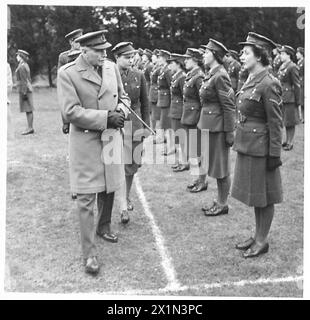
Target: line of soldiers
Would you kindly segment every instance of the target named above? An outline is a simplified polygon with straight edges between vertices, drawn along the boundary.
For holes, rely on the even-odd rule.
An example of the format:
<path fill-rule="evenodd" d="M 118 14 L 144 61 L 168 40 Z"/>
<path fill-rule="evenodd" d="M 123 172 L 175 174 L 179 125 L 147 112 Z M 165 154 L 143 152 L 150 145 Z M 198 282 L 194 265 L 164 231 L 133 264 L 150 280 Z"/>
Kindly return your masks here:
<path fill-rule="evenodd" d="M 196 193 L 208 189 L 207 176 L 216 179 L 218 195 L 216 200 L 202 208 L 205 216 L 216 216 L 227 214 L 229 210 L 227 201 L 230 193 L 235 198 L 249 206 L 254 207 L 256 226 L 255 235 L 237 244 L 236 248 L 243 251 L 244 258 L 251 258 L 267 252 L 269 248 L 267 238 L 274 212 L 274 204 L 282 202 L 282 186 L 280 172 L 282 147 L 290 151 L 292 147 L 291 125 L 287 125 L 286 143 L 282 144 L 282 132 L 283 120 L 290 117 L 293 109 L 295 116 L 300 99 L 298 68 L 291 61 L 293 49 L 286 45 L 280 48 L 282 64 L 276 79 L 271 63 L 271 52 L 278 47 L 272 40 L 250 31 L 246 40 L 239 43 L 242 47 L 241 55 L 226 48 L 224 44 L 214 39 L 198 48 L 187 48 L 185 54 L 171 53 L 162 49 L 135 50 L 131 42 L 119 42 L 112 50 L 116 63 L 106 58 L 106 49 L 112 46 L 106 39 L 102 30 L 79 36 L 72 41 L 80 45 L 80 50 L 73 46 L 66 56 L 77 54 L 77 58 L 61 67 L 58 74 L 58 94 L 64 122 L 71 124 L 64 133 L 70 132 L 70 182 L 72 192 L 77 193 L 77 204 L 81 225 L 82 246 L 86 272 L 97 274 L 99 270 L 94 241 L 94 216 L 93 209 L 96 195 L 99 215 L 96 233 L 106 241 L 117 242 L 117 237 L 110 229 L 112 211 L 115 191 L 120 192 L 122 201 L 121 208 L 121 221 L 125 224 L 130 221 L 128 211 L 133 210 L 133 205 L 130 200 L 130 192 L 134 176 L 141 165 L 141 142 L 147 135 L 144 130 L 149 123 L 156 132 L 154 144 L 167 143 L 163 155 L 175 154 L 177 142 L 180 150 L 177 163 L 171 168 L 175 172 L 187 171 L 196 164 L 198 178 L 187 186 L 189 192 Z M 124 154 L 132 161 L 124 165 L 110 162 L 105 151 L 109 135 L 113 137 L 113 152 Z M 233 185 L 230 176 L 230 150 L 232 146 L 237 153 L 237 157 Z M 129 112 L 129 106 L 144 122 Z M 173 137 L 178 130 L 183 132 L 184 136 Z M 142 129 L 138 140 L 135 133 Z M 78 34 L 75 29 L 69 36 Z"/>

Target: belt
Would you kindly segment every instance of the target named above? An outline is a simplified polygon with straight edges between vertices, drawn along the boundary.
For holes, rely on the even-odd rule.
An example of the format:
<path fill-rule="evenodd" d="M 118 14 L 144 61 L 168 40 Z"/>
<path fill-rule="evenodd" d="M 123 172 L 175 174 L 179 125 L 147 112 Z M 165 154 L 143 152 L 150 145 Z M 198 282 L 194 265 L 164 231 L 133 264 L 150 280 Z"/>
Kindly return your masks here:
<path fill-rule="evenodd" d="M 252 122 L 261 123 L 266 123 L 266 119 L 258 117 L 250 116 L 245 115 L 241 113 L 238 113 L 238 123 Z"/>

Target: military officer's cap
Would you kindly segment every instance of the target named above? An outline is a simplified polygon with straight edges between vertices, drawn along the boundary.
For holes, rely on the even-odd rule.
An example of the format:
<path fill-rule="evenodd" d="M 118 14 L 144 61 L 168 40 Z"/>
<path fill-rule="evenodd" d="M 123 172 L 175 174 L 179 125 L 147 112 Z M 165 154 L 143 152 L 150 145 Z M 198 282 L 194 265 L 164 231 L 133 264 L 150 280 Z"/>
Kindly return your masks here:
<path fill-rule="evenodd" d="M 68 57 L 72 59 L 74 59 L 80 55 L 81 54 L 81 50 L 72 50 L 68 53 Z"/>
<path fill-rule="evenodd" d="M 235 59 L 238 60 L 239 56 L 239 53 L 237 51 L 233 50 L 228 50 L 229 54 Z"/>
<path fill-rule="evenodd" d="M 144 49 L 144 50 L 143 54 L 149 57 L 150 59 L 152 57 L 153 53 L 150 49 Z"/>
<path fill-rule="evenodd" d="M 220 42 L 211 38 L 210 37 L 208 44 L 206 45 L 202 45 L 200 46 L 211 51 L 215 51 L 216 52 L 222 57 L 223 57 L 228 53 L 228 49 Z"/>
<path fill-rule="evenodd" d="M 141 48 L 139 48 L 138 51 L 139 55 L 142 56 L 144 52 L 145 51 Z"/>
<path fill-rule="evenodd" d="M 167 61 L 170 62 L 175 61 L 180 62 L 184 62 L 185 59 L 184 55 L 173 53 L 172 53 Z"/>
<path fill-rule="evenodd" d="M 251 45 L 260 48 L 266 49 L 269 51 L 277 47 L 276 43 L 274 42 L 270 39 L 266 37 L 259 34 L 253 32 L 249 32 L 245 42 L 239 42 L 239 45 Z"/>
<path fill-rule="evenodd" d="M 158 55 L 163 57 L 167 59 L 171 58 L 170 57 L 170 52 L 166 50 L 161 49 L 160 48 L 159 53 Z"/>
<path fill-rule="evenodd" d="M 99 30 L 101 31 L 90 32 L 85 34 L 81 36 L 74 40 L 77 42 L 83 47 L 88 47 L 93 49 L 102 50 L 106 49 L 112 46 L 106 39 L 104 33 L 108 32 L 105 30 Z"/>
<path fill-rule="evenodd" d="M 186 52 L 183 56 L 183 57 L 188 58 L 193 58 L 200 61 L 201 59 L 202 61 L 203 56 L 201 50 L 194 48 L 187 48 Z"/>
<path fill-rule="evenodd" d="M 154 49 L 153 51 L 153 55 L 154 55 L 158 56 L 160 51 L 158 50 L 160 49 Z"/>
<path fill-rule="evenodd" d="M 288 45 L 283 45 L 281 49 L 280 48 L 280 52 L 286 52 L 287 54 L 294 55 L 295 53 L 295 49 L 292 47 Z"/>
<path fill-rule="evenodd" d="M 296 51 L 302 53 L 300 54 L 304 55 L 304 48 L 302 47 L 298 47 Z"/>
<path fill-rule="evenodd" d="M 124 55 L 131 54 L 136 52 L 138 51 L 134 49 L 133 44 L 132 42 L 121 42 L 117 44 L 116 44 L 112 50 L 110 51 L 115 55 Z"/>
<path fill-rule="evenodd" d="M 18 49 L 16 53 L 17 54 L 21 54 L 27 57 L 31 56 L 30 55 L 27 51 L 20 49 Z"/>
<path fill-rule="evenodd" d="M 65 38 L 69 40 L 74 40 L 79 37 L 82 36 L 83 32 L 83 30 L 81 29 L 76 29 L 65 35 Z"/>

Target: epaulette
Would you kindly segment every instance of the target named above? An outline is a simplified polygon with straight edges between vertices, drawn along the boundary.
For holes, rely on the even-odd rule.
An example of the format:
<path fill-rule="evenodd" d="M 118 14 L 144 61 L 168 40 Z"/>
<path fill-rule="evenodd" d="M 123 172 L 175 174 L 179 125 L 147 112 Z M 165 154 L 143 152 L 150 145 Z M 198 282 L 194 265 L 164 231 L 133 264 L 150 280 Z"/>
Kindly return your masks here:
<path fill-rule="evenodd" d="M 75 65 L 76 61 L 71 61 L 73 62 L 70 62 L 64 65 L 63 68 L 64 70 L 72 66 L 73 65 Z"/>

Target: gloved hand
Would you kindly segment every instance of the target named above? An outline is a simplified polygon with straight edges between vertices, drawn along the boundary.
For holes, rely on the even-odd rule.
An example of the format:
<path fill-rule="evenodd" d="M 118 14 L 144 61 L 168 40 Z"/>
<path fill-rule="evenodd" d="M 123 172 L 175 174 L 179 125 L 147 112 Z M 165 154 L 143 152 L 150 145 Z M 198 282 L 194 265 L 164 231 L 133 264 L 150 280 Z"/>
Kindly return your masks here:
<path fill-rule="evenodd" d="M 114 111 L 109 111 L 108 116 L 107 127 L 110 128 L 115 128 L 115 129 L 119 128 L 123 128 L 124 126 L 124 120 L 125 120 L 124 116 L 122 112 Z"/>
<path fill-rule="evenodd" d="M 281 161 L 280 157 L 273 157 L 269 156 L 268 158 L 267 156 L 267 169 L 268 171 L 272 171 L 276 169 L 277 168 L 282 165 L 282 161 Z"/>
<path fill-rule="evenodd" d="M 234 132 L 225 132 L 225 142 L 227 146 L 232 147 L 234 143 Z"/>
<path fill-rule="evenodd" d="M 27 101 L 28 99 L 27 93 L 23 93 L 25 94 L 22 94 L 22 99 L 23 101 Z"/>
<path fill-rule="evenodd" d="M 70 125 L 69 123 L 64 123 L 62 129 L 62 130 L 64 134 L 68 134 L 69 133 L 69 129 Z"/>

